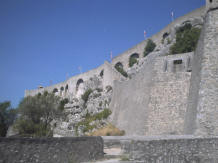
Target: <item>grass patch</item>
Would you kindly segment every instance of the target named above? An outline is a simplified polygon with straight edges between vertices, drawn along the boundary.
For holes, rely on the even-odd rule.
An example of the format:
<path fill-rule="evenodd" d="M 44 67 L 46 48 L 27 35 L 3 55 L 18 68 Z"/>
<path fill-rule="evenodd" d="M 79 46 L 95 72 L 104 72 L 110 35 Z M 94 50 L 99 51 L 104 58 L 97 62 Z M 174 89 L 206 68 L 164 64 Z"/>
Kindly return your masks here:
<path fill-rule="evenodd" d="M 125 131 L 121 130 L 120 130 L 113 125 L 112 124 L 108 124 L 108 125 L 97 130 L 88 134 L 88 136 L 121 136 L 125 135 Z"/>

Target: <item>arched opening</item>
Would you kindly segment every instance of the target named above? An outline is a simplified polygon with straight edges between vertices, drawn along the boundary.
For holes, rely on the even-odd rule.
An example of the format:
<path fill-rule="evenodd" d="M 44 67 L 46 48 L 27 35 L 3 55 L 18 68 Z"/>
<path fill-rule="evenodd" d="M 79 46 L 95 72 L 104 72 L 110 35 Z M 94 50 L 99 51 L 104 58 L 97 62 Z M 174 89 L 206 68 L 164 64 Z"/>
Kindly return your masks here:
<path fill-rule="evenodd" d="M 164 33 L 162 37 L 163 37 L 163 39 L 167 38 L 169 35 L 169 33 L 165 32 L 167 33 Z"/>
<path fill-rule="evenodd" d="M 137 53 L 135 53 L 131 55 L 129 59 L 129 67 L 131 67 L 135 64 L 138 63 L 137 59 L 139 58 L 139 54 Z"/>
<path fill-rule="evenodd" d="M 77 92 L 80 86 L 80 85 L 84 83 L 83 79 L 79 79 L 76 84 L 76 92 Z"/>
<path fill-rule="evenodd" d="M 214 1 L 210 0 L 208 1 L 211 3 Z"/>
<path fill-rule="evenodd" d="M 114 66 L 117 71 L 121 73 L 124 77 L 128 77 L 128 76 L 127 72 L 123 69 L 123 64 L 121 62 L 117 62 L 119 63 L 115 63 L 117 64 Z"/>
<path fill-rule="evenodd" d="M 104 70 L 102 70 L 99 75 L 100 75 L 101 79 L 104 75 Z"/>
<path fill-rule="evenodd" d="M 53 93 L 55 93 L 59 91 L 57 90 L 59 89 L 55 88 L 53 89 Z"/>
<path fill-rule="evenodd" d="M 116 63 L 115 66 L 116 70 L 118 68 L 122 68 L 123 70 L 123 64 L 120 62 Z"/>

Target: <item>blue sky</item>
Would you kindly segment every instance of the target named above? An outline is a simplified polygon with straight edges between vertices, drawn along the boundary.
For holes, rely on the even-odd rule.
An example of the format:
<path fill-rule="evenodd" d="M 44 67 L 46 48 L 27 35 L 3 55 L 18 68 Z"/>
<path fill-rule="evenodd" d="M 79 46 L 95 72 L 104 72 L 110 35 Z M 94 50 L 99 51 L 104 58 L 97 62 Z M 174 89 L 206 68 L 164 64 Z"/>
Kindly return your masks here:
<path fill-rule="evenodd" d="M 7 100 L 11 101 L 13 107 L 16 107 L 24 95 L 25 89 L 34 89 L 39 85 L 48 86 L 51 80 L 53 84 L 66 80 L 66 75 L 72 76 L 79 73 L 78 67 L 81 67 L 83 72 L 96 67 L 104 63 L 104 61 L 110 59 L 110 50 L 116 56 L 143 40 L 143 31 L 147 30 L 147 36 L 153 35 L 170 23 L 171 19 L 171 11 L 174 11 L 175 17 L 181 16 L 204 5 L 205 0 L 0 0 L 0 102 Z"/>

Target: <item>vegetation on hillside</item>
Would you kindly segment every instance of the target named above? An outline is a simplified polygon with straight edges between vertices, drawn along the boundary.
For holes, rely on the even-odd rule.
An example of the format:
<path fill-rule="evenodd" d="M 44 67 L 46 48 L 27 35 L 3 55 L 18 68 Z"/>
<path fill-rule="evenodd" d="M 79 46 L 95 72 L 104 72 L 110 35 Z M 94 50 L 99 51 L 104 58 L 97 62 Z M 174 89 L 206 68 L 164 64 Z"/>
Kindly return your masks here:
<path fill-rule="evenodd" d="M 144 50 L 144 57 L 145 57 L 155 49 L 156 45 L 156 44 L 150 39 L 149 38 L 146 46 Z"/>
<path fill-rule="evenodd" d="M 185 25 L 179 28 L 176 32 L 176 43 L 174 43 L 170 49 L 170 53 L 173 54 L 185 53 L 194 51 L 196 48 L 198 40 L 200 35 L 201 29 L 193 27 L 192 26 L 191 24 L 185 24 Z"/>
<path fill-rule="evenodd" d="M 83 95 L 81 96 L 82 100 L 83 98 L 84 104 L 86 104 L 89 98 L 89 95 L 94 91 L 90 88 L 88 89 L 87 89 Z"/>
<path fill-rule="evenodd" d="M 128 77 L 128 75 L 126 71 L 121 67 L 119 65 L 115 65 L 115 69 L 123 75 L 124 77 Z"/>
<path fill-rule="evenodd" d="M 76 127 L 76 131 L 78 134 L 78 127 L 81 126 L 83 127 L 83 133 L 85 133 L 92 130 L 93 129 L 97 127 L 95 124 L 90 124 L 93 122 L 97 120 L 100 120 L 107 119 L 111 113 L 110 109 L 106 109 L 108 108 L 105 109 L 101 112 L 94 115 L 91 115 L 88 111 L 86 114 L 83 120 L 76 124 L 75 129 Z"/>
<path fill-rule="evenodd" d="M 9 101 L 4 101 L 6 102 L 1 102 L 0 105 L 0 137 L 5 137 L 7 133 L 7 131 L 10 125 L 12 125 L 16 117 L 16 110 L 11 108 L 11 105 Z"/>
<path fill-rule="evenodd" d="M 18 131 L 19 135 L 23 136 L 34 137 L 50 137 L 53 135 L 51 123 L 55 119 L 60 117 L 63 103 L 67 101 L 61 102 L 60 97 L 55 96 L 54 93 L 50 93 L 44 92 L 42 95 L 30 96 L 24 98 L 20 103 L 18 107 L 19 118 L 15 121 L 14 128 Z"/>

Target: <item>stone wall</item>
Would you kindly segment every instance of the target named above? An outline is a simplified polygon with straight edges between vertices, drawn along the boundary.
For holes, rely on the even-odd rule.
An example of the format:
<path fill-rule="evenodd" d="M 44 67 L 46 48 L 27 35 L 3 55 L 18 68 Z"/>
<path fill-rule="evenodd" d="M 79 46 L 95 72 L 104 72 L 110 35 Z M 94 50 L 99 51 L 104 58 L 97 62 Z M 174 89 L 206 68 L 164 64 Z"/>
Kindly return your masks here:
<path fill-rule="evenodd" d="M 202 32 L 198 47 L 195 54 L 194 61 L 193 65 L 194 67 L 191 79 L 191 84 L 189 100 L 189 105 L 187 115 L 186 132 L 190 134 L 205 135 L 218 135 L 218 126 L 217 128 L 218 120 L 218 45 L 218 16 L 217 1 L 207 1 L 207 6 L 210 2 L 209 10 L 206 15 L 205 20 L 204 28 Z"/>
<path fill-rule="evenodd" d="M 111 121 L 114 125 L 123 130 L 125 130 L 125 134 L 128 135 L 144 135 L 145 133 L 145 125 L 144 125 L 148 115 L 147 105 L 148 107 L 149 98 L 153 68 L 153 64 L 154 58 L 155 58 L 160 55 L 160 52 L 155 52 L 150 54 L 149 54 L 143 68 L 141 69 L 139 73 L 135 74 L 130 80 L 122 82 L 115 82 L 114 85 L 112 99 L 111 103 L 109 107 L 111 109 L 112 109 Z"/>
<path fill-rule="evenodd" d="M 80 137 L 76 138 L 0 138 L 0 163 L 38 163 L 36 162 L 43 163 L 76 163 L 89 161 L 99 159 L 103 157 L 103 141 L 101 137 Z"/>
<path fill-rule="evenodd" d="M 130 159 L 134 160 L 134 162 L 138 162 L 151 163 L 218 163 L 218 137 L 205 138 L 201 137 L 183 136 L 176 136 L 172 137 L 168 136 L 169 137 L 137 137 L 129 139 L 127 138 L 121 141 L 123 152 L 129 154 Z"/>
<path fill-rule="evenodd" d="M 161 57 L 161 52 L 154 52 L 148 55 L 148 59 L 143 68 L 130 80 L 122 82 L 115 82 L 110 108 L 112 109 L 111 122 L 119 128 L 126 131 L 126 135 L 154 135 L 177 134 L 183 134 L 183 129 L 185 118 L 185 114 L 187 106 L 187 101 L 189 90 L 191 71 L 191 64 L 193 53 L 180 54 Z M 181 61 L 181 64 L 175 65 L 173 61 Z"/>
<path fill-rule="evenodd" d="M 183 134 L 183 129 L 187 104 L 191 72 L 189 72 L 191 69 L 190 64 L 193 53 L 187 53 L 187 54 L 159 57 L 155 60 L 154 67 L 152 82 L 150 94 L 150 99 L 148 107 L 148 117 L 146 123 L 146 135 L 152 135 L 179 134 Z M 180 64 L 175 64 L 174 62 L 178 62 Z"/>

